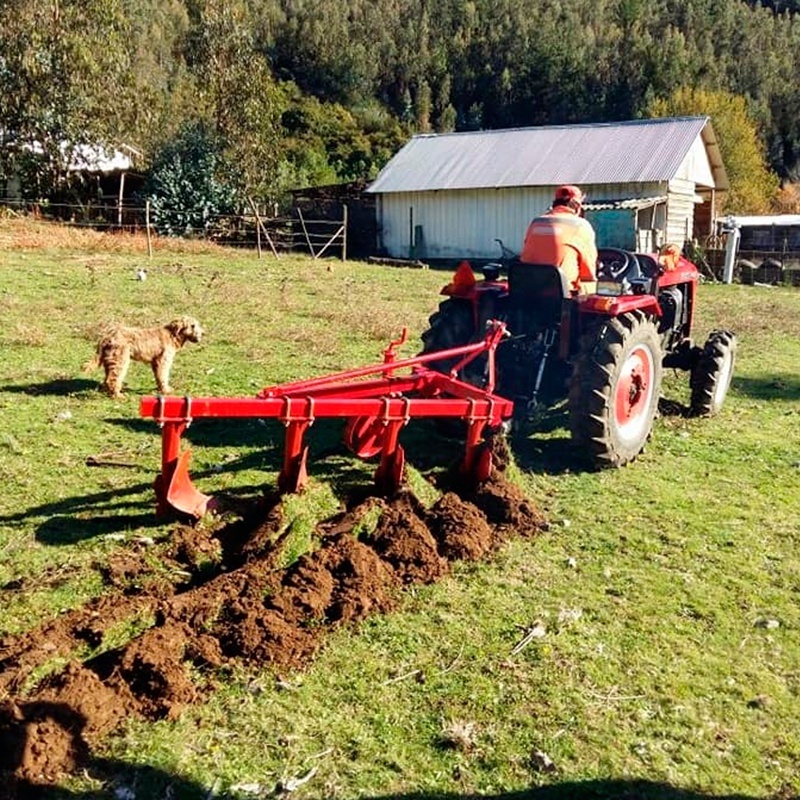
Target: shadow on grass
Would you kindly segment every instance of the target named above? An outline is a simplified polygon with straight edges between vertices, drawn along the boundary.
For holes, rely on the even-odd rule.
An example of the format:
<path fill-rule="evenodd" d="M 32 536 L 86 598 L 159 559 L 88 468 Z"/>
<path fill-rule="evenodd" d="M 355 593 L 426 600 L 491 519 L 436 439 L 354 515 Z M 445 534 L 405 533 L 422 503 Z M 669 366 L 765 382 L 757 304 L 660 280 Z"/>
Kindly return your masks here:
<path fill-rule="evenodd" d="M 182 440 L 188 444 L 200 447 L 260 447 L 267 449 L 282 447 L 285 429 L 278 419 L 239 418 L 196 418 L 181 436 Z M 318 419 L 310 427 L 305 438 L 316 448 L 327 449 L 335 440 L 341 440 L 341 434 L 344 423 L 343 419 Z M 160 437 L 161 431 L 157 423 L 151 418 L 129 417 L 105 418 L 105 423 L 122 427 L 132 432 Z"/>
<path fill-rule="evenodd" d="M 754 399 L 776 401 L 800 401 L 800 377 L 793 374 L 780 374 L 772 376 L 760 378 L 738 377 L 734 378 L 733 385 L 736 391 Z"/>
<path fill-rule="evenodd" d="M 519 468 L 528 472 L 552 474 L 562 474 L 587 470 L 587 463 L 582 459 L 572 443 L 569 432 L 569 412 L 565 403 L 555 408 L 545 411 L 516 429 L 509 440 L 510 447 Z"/>
<path fill-rule="evenodd" d="M 138 480 L 125 487 L 93 492 L 34 505 L 12 513 L 0 514 L 0 525 L 29 522 L 43 519 L 36 532 L 37 541 L 56 546 L 68 545 L 95 537 L 139 527 L 155 527 L 170 521 L 156 516 L 153 484 L 158 469 L 144 482 Z M 211 420 L 208 426 L 191 426 L 184 436 L 183 449 L 196 445 L 234 448 L 249 445 L 258 449 L 203 469 L 190 468 L 190 474 L 200 491 L 211 492 L 203 483 L 211 477 L 245 471 L 279 472 L 283 459 L 283 429 L 277 422 L 272 436 L 260 432 L 257 440 L 236 424 L 225 427 L 231 420 Z M 336 430 L 325 424 L 316 425 L 306 438 L 311 449 L 310 462 L 312 477 L 331 481 L 335 492 L 349 493 L 355 484 L 364 481 L 364 473 L 354 456 L 348 459 L 330 459 L 330 455 L 344 455 L 346 451 L 341 443 L 342 421 Z M 220 493 L 223 508 L 273 488 L 274 478 L 265 476 L 264 484 L 232 487 Z M 158 433 L 158 429 L 151 421 L 122 419 L 119 423 L 131 428 L 145 427 Z M 138 464 L 109 462 L 106 466 L 127 471 L 144 468 Z M 241 435 L 229 436 L 238 430 Z"/>
<path fill-rule="evenodd" d="M 141 502 L 128 502 L 124 498 L 145 492 L 152 487 L 152 482 L 147 483 L 138 483 L 124 489 L 116 489 L 88 494 L 29 507 L 25 510 L 9 514 L 0 515 L 0 523 L 8 523 L 21 522 L 39 517 L 70 517 L 74 515 L 77 524 L 85 524 L 89 518 L 84 515 L 90 512 L 96 512 L 100 506 L 104 511 L 121 510 L 128 508 L 141 508 Z"/>
<path fill-rule="evenodd" d="M 510 444 L 515 461 L 521 470 L 534 473 L 555 475 L 587 471 L 588 466 L 576 450 L 569 436 L 552 436 L 544 437 L 533 435 L 529 436 L 516 436 L 511 439 Z"/>
<path fill-rule="evenodd" d="M 682 403 L 662 396 L 658 402 L 658 413 L 663 417 L 680 417 L 687 418 L 691 416 L 691 407 Z"/>
<path fill-rule="evenodd" d="M 70 545 L 92 538 L 119 532 L 127 529 L 153 527 L 164 522 L 155 518 L 155 512 L 130 515 L 124 514 L 117 516 L 76 517 L 67 515 L 54 515 L 36 529 L 35 539 L 39 542 L 54 546 Z M 127 504 L 132 507 L 140 508 L 141 504 Z"/>
<path fill-rule="evenodd" d="M 509 441 L 518 465 L 522 470 L 558 474 L 586 470 L 589 466 L 570 442 L 568 430 L 568 413 L 565 405 L 543 413 L 535 420 L 526 424 L 526 432 L 514 434 Z M 275 419 L 254 419 L 207 418 L 195 420 L 182 436 L 186 446 L 214 448 L 259 447 L 263 453 L 262 468 L 279 472 L 282 462 L 284 427 Z M 432 419 L 414 419 L 401 431 L 401 442 L 405 450 L 407 463 L 422 473 L 446 467 L 463 456 L 467 426 L 454 423 L 443 425 Z M 303 437 L 309 448 L 309 474 L 328 480 L 337 488 L 341 483 L 343 493 L 348 493 L 348 480 L 342 481 L 323 463 L 327 456 L 347 453 L 341 443 L 345 419 L 317 419 Z M 153 419 L 129 418 L 108 418 L 106 422 L 124 427 L 133 432 L 161 435 Z M 223 466 L 225 472 L 246 468 L 232 462 Z M 378 460 L 370 459 L 369 473 L 374 472 Z M 349 471 L 357 475 L 357 468 Z"/>
<path fill-rule="evenodd" d="M 12 514 L 0 515 L 0 524 L 22 522 L 44 518 L 36 533 L 36 540 L 54 546 L 69 545 L 92 538 L 135 528 L 160 526 L 169 520 L 156 517 L 153 484 L 157 471 L 155 467 L 152 476 L 145 482 L 138 481 L 128 486 L 40 504 Z M 250 447 L 255 449 L 239 457 L 223 458 L 218 463 L 204 469 L 190 467 L 190 476 L 200 492 L 215 494 L 207 485 L 208 479 L 223 474 L 251 471 L 266 473 L 263 484 L 227 488 L 217 494 L 222 509 L 235 508 L 237 503 L 274 488 L 275 477 L 282 467 L 284 427 L 277 421 L 205 419 L 190 426 L 183 434 L 183 447 L 229 448 Z M 362 462 L 348 452 L 342 442 L 343 419 L 320 419 L 310 428 L 305 438 L 309 448 L 308 472 L 312 479 L 329 483 L 335 495 L 348 500 L 369 490 L 379 459 Z M 531 435 L 514 435 L 509 442 L 520 470 L 542 474 L 563 474 L 588 469 L 565 431 L 568 418 L 566 410 L 561 409 L 536 419 Z M 414 420 L 403 430 L 401 439 L 406 453 L 407 464 L 435 482 L 434 473 L 445 470 L 464 456 L 465 431 L 451 436 L 442 435 L 435 420 Z M 161 435 L 158 426 L 151 420 L 136 418 L 114 418 L 106 421 L 133 431 Z M 141 465 L 110 462 L 107 466 L 123 469 L 142 469 Z M 683 413 L 679 408 L 670 413 Z"/>
<path fill-rule="evenodd" d="M 10 785 L 10 794 L 1 796 L 10 800 L 46 800 L 65 800 L 81 798 L 85 800 L 103 800 L 128 796 L 145 797 L 169 797 L 175 800 L 207 800 L 210 796 L 222 800 L 232 800 L 244 796 L 241 790 L 219 791 L 149 766 L 134 767 L 121 761 L 101 759 L 92 759 L 87 772 L 106 786 L 98 790 L 78 791 L 42 787 L 25 782 Z M 412 793 L 364 796 L 368 800 L 799 800 L 797 795 L 782 794 L 758 797 L 739 794 L 717 795 L 683 789 L 662 783 L 645 780 L 604 779 L 588 781 L 574 781 L 517 791 L 492 794 Z M 288 791 L 277 785 L 259 787 L 256 797 L 284 797 Z M 250 794 L 255 788 L 247 786 Z M 308 785 L 313 786 L 313 777 Z"/>
<path fill-rule="evenodd" d="M 629 780 L 606 779 L 589 781 L 574 781 L 512 792 L 487 795 L 440 793 L 412 793 L 397 795 L 384 795 L 370 800 L 478 800 L 479 796 L 485 800 L 757 800 L 751 795 L 725 795 L 707 794 L 678 788 L 667 784 L 643 780 Z M 780 800 L 798 800 L 784 795 Z"/>
<path fill-rule="evenodd" d="M 14 385 L 8 385 L 0 387 L 0 391 L 4 392 L 34 396 L 67 396 L 81 394 L 85 394 L 89 392 L 96 393 L 99 385 L 97 381 L 86 379 L 55 379 L 46 382 Z"/>

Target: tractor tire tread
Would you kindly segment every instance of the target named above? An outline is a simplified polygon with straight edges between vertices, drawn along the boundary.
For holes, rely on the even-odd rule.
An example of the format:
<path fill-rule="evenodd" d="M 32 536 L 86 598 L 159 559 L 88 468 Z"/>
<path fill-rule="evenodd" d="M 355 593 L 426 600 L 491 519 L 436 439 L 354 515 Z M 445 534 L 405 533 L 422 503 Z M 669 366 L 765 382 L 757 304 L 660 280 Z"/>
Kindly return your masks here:
<path fill-rule="evenodd" d="M 574 366 L 569 393 L 570 425 L 573 442 L 588 455 L 595 468 L 619 467 L 633 460 L 641 451 L 649 435 L 656 412 L 662 372 L 660 343 L 655 323 L 645 314 L 639 310 L 605 321 L 598 330 L 588 332 L 582 337 Z M 620 443 L 615 436 L 611 417 L 615 373 L 628 347 L 641 341 L 652 350 L 655 386 L 650 407 L 646 411 L 650 416 L 641 445 L 631 447 Z"/>
<path fill-rule="evenodd" d="M 737 344 L 736 336 L 731 330 L 713 330 L 709 335 L 704 346 L 701 350 L 691 371 L 690 382 L 691 397 L 690 404 L 690 412 L 692 416 L 712 416 L 720 411 L 728 392 L 735 363 Z M 722 378 L 724 385 L 719 385 Z"/>

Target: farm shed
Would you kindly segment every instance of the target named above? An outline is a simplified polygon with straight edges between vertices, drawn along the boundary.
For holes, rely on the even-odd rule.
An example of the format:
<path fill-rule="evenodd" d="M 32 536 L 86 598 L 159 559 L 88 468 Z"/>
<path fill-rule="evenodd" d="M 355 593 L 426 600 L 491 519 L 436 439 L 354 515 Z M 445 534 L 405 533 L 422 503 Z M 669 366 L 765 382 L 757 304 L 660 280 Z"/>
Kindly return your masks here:
<path fill-rule="evenodd" d="M 796 285 L 800 284 L 800 215 L 794 214 L 773 215 L 729 216 L 717 221 L 719 233 L 725 241 L 724 280 L 731 283 L 737 271 L 743 283 L 775 283 L 786 281 Z"/>
<path fill-rule="evenodd" d="M 519 250 L 529 219 L 549 208 L 556 186 L 566 183 L 578 184 L 588 197 L 587 215 L 597 230 L 599 244 L 648 251 L 669 242 L 683 243 L 688 239 L 705 238 L 714 231 L 716 196 L 729 188 L 714 131 L 708 117 L 685 117 L 414 136 L 387 164 L 366 192 L 377 195 L 378 248 L 388 256 L 433 259 L 490 259 L 499 256 L 498 237 L 512 250 Z"/>
<path fill-rule="evenodd" d="M 142 158 L 142 153 L 132 146 L 122 145 L 112 151 L 100 146 L 86 144 L 70 145 L 63 143 L 60 147 L 63 176 L 50 198 L 50 207 L 54 212 L 66 217 L 74 216 L 78 213 L 89 216 L 98 214 L 108 221 L 120 224 L 139 221 L 137 213 L 132 220 L 124 220 L 125 206 L 132 203 L 134 197 L 142 188 L 144 181 L 143 175 L 135 169 L 135 163 Z M 25 205 L 25 199 L 31 188 L 22 184 L 23 178 L 16 173 L 7 177 L 1 189 L 0 203 L 11 205 Z M 33 157 L 45 157 L 44 149 L 38 144 L 24 148 Z"/>

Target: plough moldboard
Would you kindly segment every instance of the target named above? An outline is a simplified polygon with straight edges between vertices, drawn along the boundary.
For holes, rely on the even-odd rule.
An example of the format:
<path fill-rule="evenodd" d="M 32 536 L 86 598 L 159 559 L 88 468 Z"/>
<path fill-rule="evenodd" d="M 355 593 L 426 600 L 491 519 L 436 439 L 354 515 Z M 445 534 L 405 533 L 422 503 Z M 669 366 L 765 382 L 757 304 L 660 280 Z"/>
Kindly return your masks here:
<path fill-rule="evenodd" d="M 513 402 L 495 394 L 495 351 L 507 329 L 503 322 L 491 321 L 482 341 L 398 361 L 395 350 L 406 341 L 406 330 L 384 350 L 383 363 L 265 388 L 254 397 L 205 397 L 149 396 L 141 398 L 140 416 L 154 419 L 162 429 L 161 472 L 155 482 L 158 515 L 177 513 L 200 517 L 215 507 L 215 499 L 196 489 L 189 475 L 190 450 L 181 451 L 180 437 L 195 420 L 202 418 L 275 418 L 285 426 L 285 449 L 278 484 L 281 492 L 299 492 L 307 482 L 308 447 L 304 442 L 305 433 L 317 418 L 345 418 L 344 442 L 358 458 L 381 457 L 375 475 L 376 491 L 389 496 L 397 491 L 404 479 L 405 453 L 399 441 L 400 430 L 412 419 L 441 417 L 462 419 L 466 424 L 465 453 L 460 466 L 465 475 L 477 481 L 488 479 L 492 464 L 492 454 L 485 441 L 485 432 L 499 429 L 513 413 Z M 478 388 L 455 377 L 465 365 L 486 354 L 486 382 Z M 446 374 L 431 368 L 430 363 L 455 359 L 456 363 Z"/>

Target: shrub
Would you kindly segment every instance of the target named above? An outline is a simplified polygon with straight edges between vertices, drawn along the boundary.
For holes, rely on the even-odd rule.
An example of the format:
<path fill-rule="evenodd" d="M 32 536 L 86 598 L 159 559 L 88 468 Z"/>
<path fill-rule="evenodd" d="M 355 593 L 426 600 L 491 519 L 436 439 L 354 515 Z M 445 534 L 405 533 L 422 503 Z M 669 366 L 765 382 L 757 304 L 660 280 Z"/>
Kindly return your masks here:
<path fill-rule="evenodd" d="M 159 233 L 170 236 L 190 236 L 197 233 L 207 234 L 220 216 L 234 213 L 237 203 L 237 194 L 231 182 L 225 179 L 225 164 L 219 141 L 203 123 L 193 123 L 184 127 L 174 140 L 167 143 L 156 156 L 145 185 L 144 194 L 150 205 L 152 222 Z"/>

